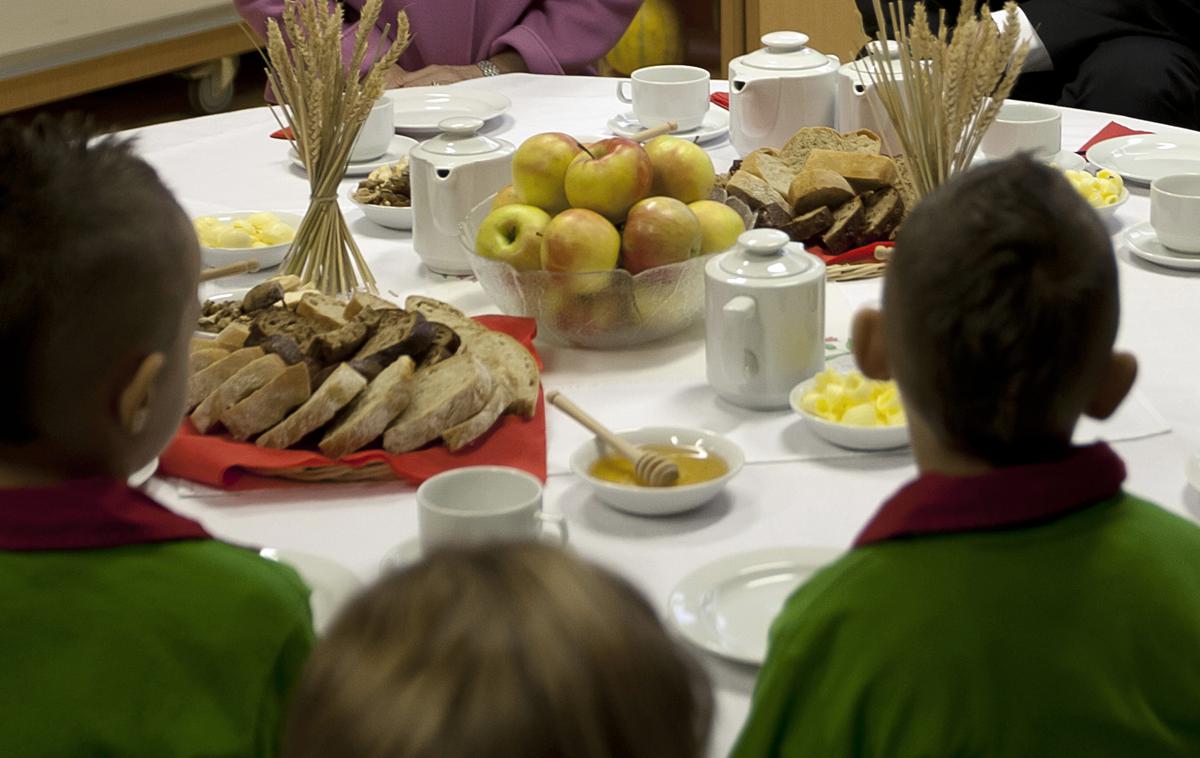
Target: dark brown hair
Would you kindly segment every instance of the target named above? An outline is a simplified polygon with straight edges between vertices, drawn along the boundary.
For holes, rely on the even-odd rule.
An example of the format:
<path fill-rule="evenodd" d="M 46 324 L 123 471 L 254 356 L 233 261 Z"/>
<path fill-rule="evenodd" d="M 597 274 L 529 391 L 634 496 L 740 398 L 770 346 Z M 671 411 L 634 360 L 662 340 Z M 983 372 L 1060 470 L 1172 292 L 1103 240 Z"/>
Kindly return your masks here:
<path fill-rule="evenodd" d="M 150 166 L 133 154 L 129 140 L 95 136 L 90 126 L 78 117 L 59 121 L 38 116 L 29 127 L 12 120 L 0 121 L 0 352 L 7 366 L 0 374 L 0 443 L 24 444 L 38 437 L 33 398 L 47 372 L 76 372 L 82 381 L 96 381 L 104 361 L 113 362 L 121 345 L 148 342 L 153 348 L 172 343 L 178 330 L 178 292 L 168 292 L 161 281 L 181 281 L 186 259 L 180 252 L 196 244 L 185 215 Z"/>
<path fill-rule="evenodd" d="M 388 575 L 350 604 L 315 651 L 294 695 L 282 754 L 288 758 L 510 758 L 698 758 L 704 753 L 712 705 L 707 679 L 692 659 L 667 637 L 653 609 L 626 581 L 557 549 L 534 543 L 442 550 L 412 568 Z"/>
<path fill-rule="evenodd" d="M 1023 156 L 979 167 L 947 182 L 920 202 L 902 226 L 884 287 L 885 326 L 889 358 L 907 402 L 954 448 L 999 465 L 1041 460 L 1060 455 L 1111 351 L 1118 323 L 1117 275 L 1113 250 L 1101 219 L 1058 171 Z"/>

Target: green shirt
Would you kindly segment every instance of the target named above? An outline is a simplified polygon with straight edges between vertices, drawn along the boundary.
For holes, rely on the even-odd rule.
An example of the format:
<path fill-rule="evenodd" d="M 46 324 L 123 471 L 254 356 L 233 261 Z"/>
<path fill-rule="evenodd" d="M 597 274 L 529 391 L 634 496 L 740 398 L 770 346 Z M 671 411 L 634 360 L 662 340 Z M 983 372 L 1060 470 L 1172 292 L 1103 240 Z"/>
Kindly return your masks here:
<path fill-rule="evenodd" d="M 772 756 L 805 757 L 1030 756 L 1135 757 L 1200 755 L 1200 528 L 1147 502 L 1120 493 L 1047 523 L 1012 529 L 935 534 L 882 541 L 857 548 L 823 570 L 791 596 L 772 629 L 768 656 L 757 683 L 749 719 L 732 754 L 737 758 Z"/>

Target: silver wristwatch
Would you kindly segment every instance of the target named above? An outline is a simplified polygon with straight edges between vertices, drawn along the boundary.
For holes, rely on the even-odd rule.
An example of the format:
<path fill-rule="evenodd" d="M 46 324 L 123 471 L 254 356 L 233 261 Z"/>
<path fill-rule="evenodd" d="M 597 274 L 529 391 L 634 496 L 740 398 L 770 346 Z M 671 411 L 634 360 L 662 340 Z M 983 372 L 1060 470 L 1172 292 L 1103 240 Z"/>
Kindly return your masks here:
<path fill-rule="evenodd" d="M 492 61 L 485 59 L 480 61 L 476 64 L 477 66 L 485 77 L 490 77 L 500 75 L 500 70 Z"/>

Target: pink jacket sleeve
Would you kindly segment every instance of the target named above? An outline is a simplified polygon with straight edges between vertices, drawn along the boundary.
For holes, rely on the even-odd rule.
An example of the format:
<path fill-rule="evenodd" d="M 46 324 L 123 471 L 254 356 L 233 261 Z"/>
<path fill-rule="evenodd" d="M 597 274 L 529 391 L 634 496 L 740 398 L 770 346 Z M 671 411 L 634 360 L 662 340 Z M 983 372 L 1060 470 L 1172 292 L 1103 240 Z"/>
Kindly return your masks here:
<path fill-rule="evenodd" d="M 491 44 L 489 56 L 510 48 L 519 52 L 531 72 L 548 74 L 579 73 L 585 71 L 590 64 L 602 57 L 616 44 L 641 5 L 643 0 L 533 0 L 515 26 L 501 33 Z"/>
<path fill-rule="evenodd" d="M 234 0 L 235 7 L 244 20 L 265 40 L 267 32 L 267 19 L 274 17 L 282 27 L 284 0 Z M 360 74 L 365 73 L 377 55 L 381 54 L 384 46 L 390 44 L 392 36 L 383 40 L 381 29 L 377 26 L 369 30 L 367 54 L 360 69 Z M 378 24 L 389 24 L 390 31 L 394 32 L 396 18 L 401 7 L 400 0 L 384 0 Z M 349 61 L 353 54 L 358 26 L 358 22 L 356 18 L 353 22 L 346 24 L 343 33 L 343 59 Z M 347 3 L 346 13 L 356 15 L 357 11 Z"/>

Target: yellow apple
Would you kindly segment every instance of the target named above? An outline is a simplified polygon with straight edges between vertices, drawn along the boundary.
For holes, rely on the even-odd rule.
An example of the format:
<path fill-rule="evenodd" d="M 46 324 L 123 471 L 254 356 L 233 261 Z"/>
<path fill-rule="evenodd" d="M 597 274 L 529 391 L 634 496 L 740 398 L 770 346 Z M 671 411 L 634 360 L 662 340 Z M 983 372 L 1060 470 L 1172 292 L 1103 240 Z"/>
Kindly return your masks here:
<path fill-rule="evenodd" d="M 614 137 L 587 146 L 586 151 L 576 155 L 566 170 L 564 185 L 566 196 L 572 207 L 588 209 L 599 213 L 614 224 L 621 223 L 629 209 L 650 192 L 653 170 L 649 157 L 641 145 L 629 139 Z"/>
<path fill-rule="evenodd" d="M 553 215 L 566 209 L 569 205 L 564 189 L 564 177 L 568 167 L 574 158 L 582 152 L 581 146 L 572 136 L 558 132 L 548 132 L 535 135 L 525 140 L 514 153 L 512 164 L 513 187 L 525 203 L 539 207 Z"/>
<path fill-rule="evenodd" d="M 581 208 L 573 208 L 562 212 L 552 218 L 543 231 L 540 252 L 542 269 L 554 272 L 587 272 L 612 270 L 617 264 L 621 243 L 621 238 L 615 227 L 601 215 L 593 211 Z"/>
<path fill-rule="evenodd" d="M 700 254 L 704 255 L 729 249 L 736 243 L 738 237 L 745 229 L 744 221 L 738 213 L 725 204 L 710 200 L 698 200 L 688 205 L 699 221 L 702 235 Z"/>
<path fill-rule="evenodd" d="M 505 186 L 496 194 L 490 207 L 490 211 L 507 205 L 518 204 L 526 204 L 511 184 Z"/>
<path fill-rule="evenodd" d="M 481 256 L 496 260 L 507 262 L 519 271 L 536 270 L 540 268 L 540 255 L 543 231 L 552 219 L 546 212 L 534 206 L 522 204 L 508 204 L 491 211 L 482 223 L 476 237 L 475 250 Z"/>
<path fill-rule="evenodd" d="M 645 199 L 636 204 L 629 211 L 622 235 L 621 250 L 621 262 L 623 267 L 634 274 L 652 268 L 685 260 L 699 254 L 702 242 L 702 235 L 700 223 L 695 214 L 682 202 L 673 198 L 659 196 Z"/>
<path fill-rule="evenodd" d="M 710 157 L 700 146 L 692 141 L 668 135 L 662 135 L 651 140 L 644 146 L 653 166 L 653 181 L 652 194 L 669 196 L 686 203 L 708 198 L 715 181 L 715 171 Z"/>

